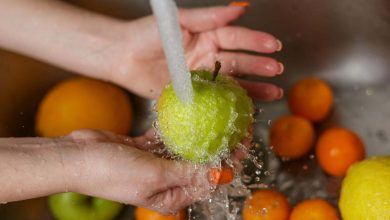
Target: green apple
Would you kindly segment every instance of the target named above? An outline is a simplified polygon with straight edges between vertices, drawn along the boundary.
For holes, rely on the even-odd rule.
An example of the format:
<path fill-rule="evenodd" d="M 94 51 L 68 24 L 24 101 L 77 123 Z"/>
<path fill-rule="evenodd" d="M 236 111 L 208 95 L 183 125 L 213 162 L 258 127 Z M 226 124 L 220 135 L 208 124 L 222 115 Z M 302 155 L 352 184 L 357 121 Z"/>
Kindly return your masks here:
<path fill-rule="evenodd" d="M 87 196 L 71 192 L 67 192 L 69 193 L 64 193 L 53 195 L 49 197 L 49 206 L 54 216 L 59 220 L 110 220 L 115 218 L 120 212 L 123 206 L 123 205 L 118 203 L 99 198 Z"/>
<path fill-rule="evenodd" d="M 224 75 L 217 75 L 217 71 L 213 73 L 208 71 L 192 71 L 193 98 L 192 103 L 184 103 L 177 97 L 171 83 L 167 85 L 157 103 L 157 127 L 160 135 L 166 147 L 171 151 L 185 159 L 195 162 L 200 163 L 208 162 L 218 160 L 222 157 L 227 155 L 245 136 L 253 120 L 253 102 L 247 95 L 246 91 L 231 77 Z"/>
<path fill-rule="evenodd" d="M 344 180 L 343 180 L 339 204 L 341 213 L 344 220 L 364 220 L 368 219 L 373 220 L 379 220 L 390 219 L 390 156 L 385 157 L 375 157 L 355 164 L 350 167 Z"/>

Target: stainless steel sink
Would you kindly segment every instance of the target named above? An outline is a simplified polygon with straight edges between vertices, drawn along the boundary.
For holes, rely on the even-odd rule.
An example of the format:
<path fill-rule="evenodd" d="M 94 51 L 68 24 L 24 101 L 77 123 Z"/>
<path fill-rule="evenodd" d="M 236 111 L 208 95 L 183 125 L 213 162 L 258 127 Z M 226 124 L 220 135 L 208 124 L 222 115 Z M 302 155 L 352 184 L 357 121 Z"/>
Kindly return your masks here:
<path fill-rule="evenodd" d="M 353 129 L 364 139 L 368 155 L 390 155 L 390 104 L 388 100 L 390 96 L 390 2 L 386 0 L 346 0 L 342 1 L 336 0 L 253 0 L 246 13 L 236 24 L 269 32 L 281 39 L 284 44 L 283 52 L 273 55 L 284 63 L 286 71 L 282 76 L 271 79 L 256 79 L 275 83 L 288 90 L 292 83 L 305 76 L 316 75 L 328 81 L 335 91 L 335 105 L 332 115 L 318 129 L 320 130 L 330 126 L 339 125 Z M 5 51 L 0 51 L 0 136 L 33 136 L 34 117 L 38 103 L 46 91 L 56 83 L 74 74 L 49 65 Z M 283 175 L 273 176 L 275 182 L 288 194 L 300 194 L 290 201 L 294 203 L 303 197 L 310 197 L 313 190 L 318 190 L 318 195 L 337 202 L 337 189 L 340 179 L 328 177 L 318 170 L 315 162 L 304 160 L 282 166 L 278 163 L 275 169 Z M 102 0 L 98 1 L 68 0 L 73 4 L 92 10 L 125 19 L 132 19 L 151 13 L 146 0 Z M 44 198 L 0 205 L 0 219 L 51 219 Z M 285 100 L 271 103 L 257 103 L 264 111 L 258 116 L 260 122 L 256 124 L 255 135 L 267 142 L 268 121 L 288 113 Z M 133 134 L 141 133 L 151 121 L 144 120 L 148 114 L 147 102 L 135 97 L 138 129 Z M 178 4 L 183 7 L 207 6 L 227 3 L 230 1 L 214 0 L 177 0 Z M 294 175 L 283 170 L 287 166 L 293 169 L 307 163 L 312 172 L 293 171 Z M 292 179 L 300 183 L 301 191 L 293 190 L 287 184 Z M 132 208 L 127 208 L 120 219 L 132 217 Z M 306 184 L 304 180 L 315 177 L 319 182 Z M 312 188 L 306 191 L 309 184 Z"/>

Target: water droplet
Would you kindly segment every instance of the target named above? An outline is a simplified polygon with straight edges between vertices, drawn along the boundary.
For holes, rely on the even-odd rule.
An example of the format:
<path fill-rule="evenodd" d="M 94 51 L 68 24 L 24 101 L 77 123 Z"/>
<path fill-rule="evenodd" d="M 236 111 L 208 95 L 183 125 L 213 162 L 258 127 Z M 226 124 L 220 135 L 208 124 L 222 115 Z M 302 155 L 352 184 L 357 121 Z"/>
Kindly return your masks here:
<path fill-rule="evenodd" d="M 256 167 L 256 168 L 261 170 L 262 169 L 264 164 L 263 163 L 263 162 L 256 160 L 251 161 L 253 162 L 253 163 Z"/>
<path fill-rule="evenodd" d="M 264 174 L 266 176 L 270 176 L 271 174 L 271 172 L 269 171 L 265 171 Z"/>
<path fill-rule="evenodd" d="M 158 127 L 158 123 L 159 122 L 155 121 L 152 123 L 152 127 L 156 129 L 157 131 Z"/>
<path fill-rule="evenodd" d="M 367 96 L 372 96 L 374 94 L 374 90 L 372 89 L 366 89 L 366 91 L 365 91 Z"/>

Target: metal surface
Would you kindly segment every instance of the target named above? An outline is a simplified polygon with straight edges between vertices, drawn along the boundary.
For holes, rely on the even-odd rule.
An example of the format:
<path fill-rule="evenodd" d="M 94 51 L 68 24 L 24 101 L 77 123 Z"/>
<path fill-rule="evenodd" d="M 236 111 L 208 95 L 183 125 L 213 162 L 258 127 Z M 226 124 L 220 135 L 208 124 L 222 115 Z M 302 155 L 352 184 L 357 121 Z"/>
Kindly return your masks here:
<path fill-rule="evenodd" d="M 327 80 L 335 90 L 335 106 L 331 117 L 319 126 L 319 130 L 330 126 L 339 125 L 353 129 L 364 139 L 368 155 L 390 154 L 389 140 L 390 136 L 390 85 L 390 4 L 389 0 L 341 0 L 257 0 L 252 2 L 246 13 L 236 24 L 272 33 L 284 43 L 283 51 L 274 56 L 285 64 L 285 75 L 272 79 L 259 79 L 277 84 L 288 90 L 293 82 L 306 76 L 315 75 Z M 34 116 L 38 103 L 49 87 L 72 74 L 67 72 L 27 58 L 0 50 L 0 136 L 32 136 Z M 313 161 L 307 160 L 287 164 L 289 172 L 284 169 L 279 177 L 274 176 L 275 182 L 289 194 L 299 194 L 297 198 L 310 197 L 313 191 L 317 191 L 319 196 L 337 200 L 337 187 L 341 180 L 328 177 L 321 172 Z M 146 0 L 101 0 L 97 1 L 71 0 L 72 3 L 88 9 L 125 19 L 132 19 L 151 13 Z M 29 201 L 0 205 L 0 219 L 51 219 L 43 198 Z M 256 125 L 255 134 L 266 139 L 269 121 L 287 113 L 286 102 L 283 100 L 275 103 L 257 103 L 264 111 L 259 116 L 259 121 Z M 150 125 L 150 120 L 145 121 L 149 110 L 148 105 L 137 99 L 137 114 L 138 134 Z M 177 0 L 179 6 L 189 7 L 225 4 L 230 1 L 208 0 Z M 291 190 L 291 178 L 294 184 L 299 183 L 297 189 Z M 131 215 L 131 208 L 123 215 L 123 219 Z M 313 182 L 305 182 L 308 178 L 312 178 Z M 302 171 L 302 164 L 308 166 Z"/>

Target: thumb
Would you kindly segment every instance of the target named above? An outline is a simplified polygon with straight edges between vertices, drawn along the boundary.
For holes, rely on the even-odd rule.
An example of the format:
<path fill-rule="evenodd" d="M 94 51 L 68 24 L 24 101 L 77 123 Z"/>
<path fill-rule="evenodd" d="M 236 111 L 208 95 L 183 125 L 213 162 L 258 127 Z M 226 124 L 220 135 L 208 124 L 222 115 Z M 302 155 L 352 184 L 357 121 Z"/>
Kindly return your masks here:
<path fill-rule="evenodd" d="M 243 14 L 245 9 L 243 7 L 227 6 L 216 6 L 218 7 L 213 7 L 194 9 L 179 9 L 179 17 L 181 25 L 188 29 L 189 31 L 194 32 L 202 32 L 212 30 L 224 26 L 230 22 L 236 20 L 239 16 Z"/>
<path fill-rule="evenodd" d="M 165 160 L 165 161 L 162 165 L 164 169 L 164 180 L 167 187 L 151 197 L 152 208 L 164 214 L 171 214 L 197 201 L 207 198 L 216 187 L 208 181 L 209 169 L 206 165 L 193 164 L 188 162 L 180 161 Z"/>

